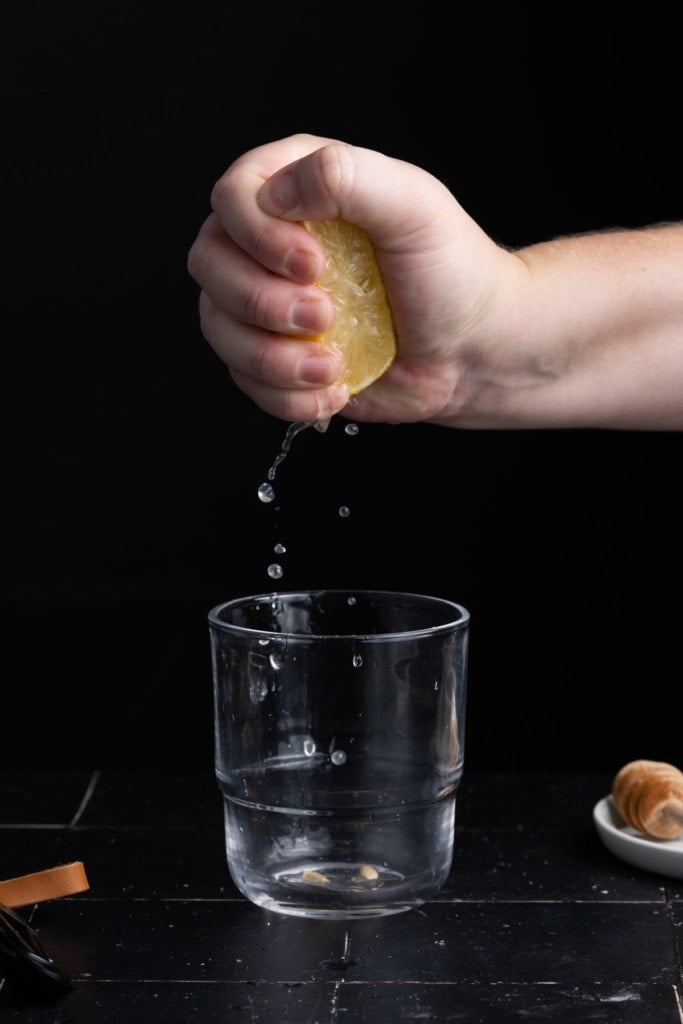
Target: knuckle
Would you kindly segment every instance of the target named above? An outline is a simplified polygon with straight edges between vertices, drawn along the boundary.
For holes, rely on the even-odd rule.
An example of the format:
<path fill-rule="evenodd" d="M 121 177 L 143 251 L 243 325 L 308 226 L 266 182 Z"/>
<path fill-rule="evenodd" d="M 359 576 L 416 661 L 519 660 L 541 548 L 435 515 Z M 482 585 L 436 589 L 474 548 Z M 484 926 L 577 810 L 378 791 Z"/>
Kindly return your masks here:
<path fill-rule="evenodd" d="M 272 240 L 268 231 L 265 226 L 261 226 L 253 231 L 249 245 L 249 251 L 255 260 L 262 265 L 267 267 L 271 265 L 273 259 Z"/>
<path fill-rule="evenodd" d="M 254 346 L 249 354 L 248 361 L 247 375 L 254 380 L 258 381 L 263 384 L 270 385 L 276 384 L 277 380 L 277 376 L 273 371 L 270 358 L 270 345 L 263 344 L 258 346 Z"/>
<path fill-rule="evenodd" d="M 202 292 L 200 296 L 199 305 L 199 322 L 201 332 L 207 340 L 213 339 L 217 335 L 219 326 L 223 323 L 224 315 L 220 309 L 209 297 L 206 293 Z"/>
<path fill-rule="evenodd" d="M 341 143 L 333 143 L 316 151 L 319 178 L 323 189 L 327 196 L 337 200 L 346 198 L 353 192 L 355 181 L 355 168 L 352 153 L 352 148 L 349 144 Z"/>
<path fill-rule="evenodd" d="M 229 168 L 213 185 L 210 195 L 210 205 L 212 209 L 217 212 L 226 204 L 230 203 L 234 184 L 237 173 L 233 168 Z"/>
<path fill-rule="evenodd" d="M 197 238 L 193 243 L 188 250 L 186 261 L 187 272 L 196 282 L 200 282 L 204 277 L 206 262 L 206 258 L 205 247 L 201 239 Z"/>
<path fill-rule="evenodd" d="M 240 317 L 248 324 L 272 330 L 278 326 L 278 318 L 272 306 L 272 301 L 267 289 L 263 288 L 253 289 L 242 292 Z"/>

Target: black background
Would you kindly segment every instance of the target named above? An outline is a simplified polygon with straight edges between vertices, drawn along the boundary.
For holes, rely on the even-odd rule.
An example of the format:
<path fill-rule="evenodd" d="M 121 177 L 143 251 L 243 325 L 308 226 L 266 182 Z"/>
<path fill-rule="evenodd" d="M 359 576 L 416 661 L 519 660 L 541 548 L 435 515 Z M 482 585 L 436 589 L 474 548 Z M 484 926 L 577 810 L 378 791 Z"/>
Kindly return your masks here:
<path fill-rule="evenodd" d="M 277 540 L 287 545 L 279 587 L 372 586 L 431 592 L 462 602 L 472 611 L 467 763 L 473 770 L 613 770 L 635 756 L 680 761 L 680 434 L 605 431 L 467 432 L 428 426 L 362 426 L 354 439 L 334 420 L 326 434 L 302 432 L 278 471 L 276 504 L 263 506 L 255 495 L 284 438 L 286 423 L 268 417 L 239 393 L 198 329 L 197 289 L 186 272 L 186 253 L 208 209 L 210 187 L 228 164 L 249 147 L 299 130 L 334 136 L 420 164 L 443 180 L 494 239 L 513 247 L 567 233 L 680 219 L 683 213 L 680 141 L 681 69 L 679 34 L 671 6 L 490 4 L 420 5 L 401 14 L 396 5 L 83 3 L 62 5 L 28 2 L 4 14 L 2 414 L 2 686 L 0 759 L 5 766 L 209 767 L 212 763 L 211 679 L 206 613 L 218 601 L 273 587 L 265 572 Z"/>

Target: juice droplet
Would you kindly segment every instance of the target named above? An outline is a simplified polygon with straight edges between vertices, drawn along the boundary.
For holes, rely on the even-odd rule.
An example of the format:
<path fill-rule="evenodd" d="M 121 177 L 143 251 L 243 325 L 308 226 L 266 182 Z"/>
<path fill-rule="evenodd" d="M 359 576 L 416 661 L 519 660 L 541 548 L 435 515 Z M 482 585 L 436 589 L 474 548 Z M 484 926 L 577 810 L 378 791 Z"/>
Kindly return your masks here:
<path fill-rule="evenodd" d="M 331 755 L 331 761 L 336 765 L 341 765 L 345 763 L 347 759 L 346 753 L 342 750 L 334 750 Z"/>
<path fill-rule="evenodd" d="M 356 604 L 357 600 L 354 596 L 349 596 L 347 600 L 347 605 L 352 606 Z"/>
<path fill-rule="evenodd" d="M 339 516 L 346 519 L 350 514 L 350 510 L 348 506 L 341 506 L 339 509 Z"/>
<path fill-rule="evenodd" d="M 354 655 L 352 661 L 354 667 L 357 668 L 363 664 L 363 660 L 362 656 L 358 655 Z"/>
<path fill-rule="evenodd" d="M 344 429 L 346 434 L 350 436 L 354 436 L 358 434 L 359 428 L 356 423 L 347 423 Z"/>
<path fill-rule="evenodd" d="M 286 553 L 286 546 L 280 543 L 276 543 L 274 547 L 274 552 L 277 554 L 282 554 Z"/>
<path fill-rule="evenodd" d="M 275 494 L 273 487 L 269 483 L 265 482 L 258 487 L 258 499 L 264 503 L 269 503 L 274 500 Z"/>
<path fill-rule="evenodd" d="M 273 579 L 278 579 L 282 578 L 283 574 L 282 566 L 277 563 L 271 563 L 267 568 L 267 572 L 269 577 Z"/>
<path fill-rule="evenodd" d="M 313 739 L 307 738 L 309 739 L 304 740 L 303 747 L 304 754 L 307 756 L 311 756 L 315 753 L 316 749 L 316 744 Z"/>
<path fill-rule="evenodd" d="M 281 670 L 284 664 L 284 658 L 281 654 L 273 652 L 269 657 L 269 661 L 272 668 L 277 671 Z"/>
<path fill-rule="evenodd" d="M 283 442 L 281 446 L 281 450 L 268 471 L 267 475 L 269 482 L 274 479 L 278 468 L 288 455 L 293 438 L 303 430 L 315 425 L 313 421 L 297 421 L 290 424 L 287 429 Z"/>

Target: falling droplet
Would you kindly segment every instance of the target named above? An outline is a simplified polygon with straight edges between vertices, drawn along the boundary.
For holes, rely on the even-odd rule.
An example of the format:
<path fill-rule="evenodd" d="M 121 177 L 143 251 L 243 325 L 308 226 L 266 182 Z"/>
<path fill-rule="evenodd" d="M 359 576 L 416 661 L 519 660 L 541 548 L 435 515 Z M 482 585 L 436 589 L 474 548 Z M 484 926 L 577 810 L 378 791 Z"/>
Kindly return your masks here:
<path fill-rule="evenodd" d="M 271 666 L 275 671 L 279 671 L 283 667 L 284 663 L 284 657 L 279 653 L 272 652 L 269 657 L 269 661 Z"/>
<path fill-rule="evenodd" d="M 358 434 L 359 428 L 356 423 L 347 423 L 344 429 L 346 434 L 350 436 L 354 436 Z"/>
<path fill-rule="evenodd" d="M 277 554 L 282 554 L 286 553 L 286 546 L 280 543 L 276 543 L 274 547 L 274 552 Z"/>
<path fill-rule="evenodd" d="M 331 754 L 331 761 L 336 765 L 341 765 L 345 763 L 347 759 L 346 753 L 342 750 L 334 750 Z"/>
<path fill-rule="evenodd" d="M 348 596 L 347 603 L 350 607 L 351 606 L 355 605 L 357 601 L 356 597 L 352 596 Z"/>
<path fill-rule="evenodd" d="M 314 425 L 313 421 L 297 421 L 288 426 L 281 448 L 280 452 L 268 471 L 267 475 L 269 482 L 275 478 L 276 472 L 280 464 L 284 461 L 288 454 L 290 449 L 292 440 L 298 433 L 307 428 Z"/>
<path fill-rule="evenodd" d="M 309 738 L 304 741 L 303 746 L 303 750 L 305 755 L 310 757 L 315 753 L 316 749 L 316 744 L 314 740 Z"/>
<path fill-rule="evenodd" d="M 259 646 L 268 646 L 270 642 L 269 638 L 265 637 L 259 637 L 258 642 Z"/>
<path fill-rule="evenodd" d="M 278 579 L 282 578 L 283 574 L 282 566 L 277 563 L 271 563 L 267 568 L 267 572 L 270 578 L 274 579 Z"/>
<path fill-rule="evenodd" d="M 270 483 L 264 482 L 258 487 L 258 499 L 264 503 L 269 503 L 273 501 L 275 496 L 274 490 Z"/>
<path fill-rule="evenodd" d="M 352 661 L 354 667 L 357 668 L 363 664 L 363 660 L 362 656 L 358 655 L 354 655 Z"/>
<path fill-rule="evenodd" d="M 347 518 L 350 514 L 350 510 L 348 506 L 341 506 L 339 509 L 339 516 L 343 518 Z"/>

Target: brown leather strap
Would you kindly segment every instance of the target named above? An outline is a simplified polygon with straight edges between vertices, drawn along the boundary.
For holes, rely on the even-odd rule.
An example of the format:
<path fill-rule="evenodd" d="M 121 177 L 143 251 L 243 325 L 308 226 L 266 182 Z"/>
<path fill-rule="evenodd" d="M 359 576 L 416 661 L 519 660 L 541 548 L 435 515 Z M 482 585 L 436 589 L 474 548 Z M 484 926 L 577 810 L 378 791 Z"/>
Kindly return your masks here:
<path fill-rule="evenodd" d="M 20 907 L 86 891 L 90 888 L 82 861 L 78 861 L 29 874 L 20 876 L 0 882 L 0 902 L 10 907 Z"/>

